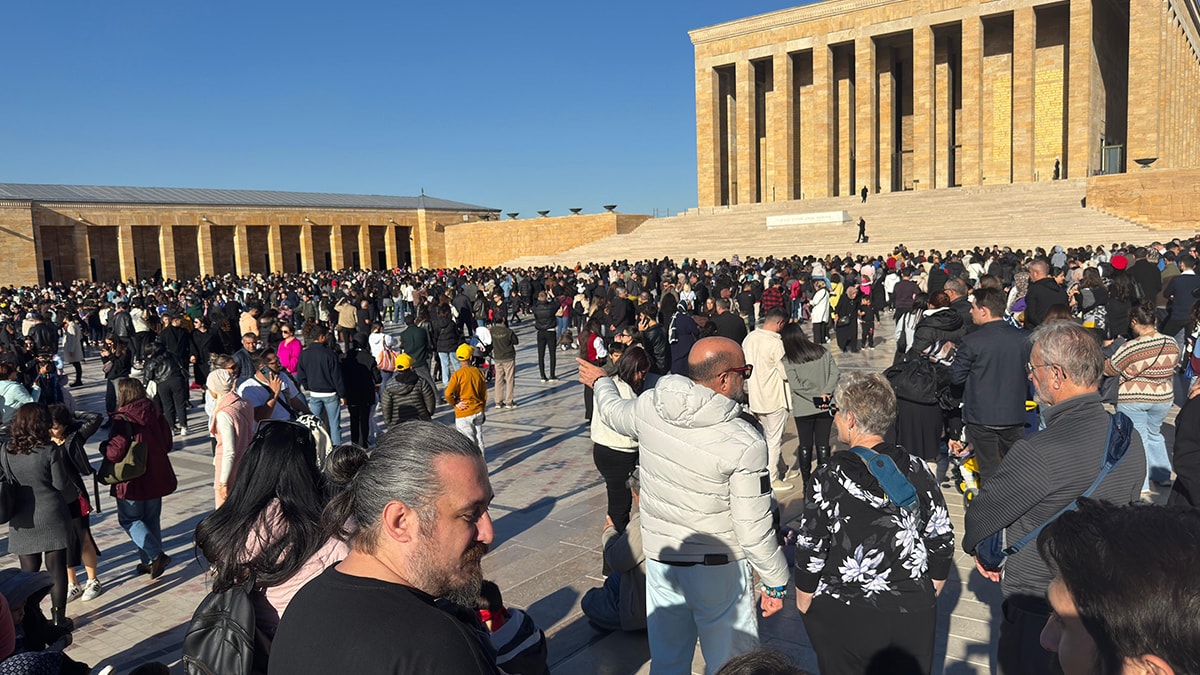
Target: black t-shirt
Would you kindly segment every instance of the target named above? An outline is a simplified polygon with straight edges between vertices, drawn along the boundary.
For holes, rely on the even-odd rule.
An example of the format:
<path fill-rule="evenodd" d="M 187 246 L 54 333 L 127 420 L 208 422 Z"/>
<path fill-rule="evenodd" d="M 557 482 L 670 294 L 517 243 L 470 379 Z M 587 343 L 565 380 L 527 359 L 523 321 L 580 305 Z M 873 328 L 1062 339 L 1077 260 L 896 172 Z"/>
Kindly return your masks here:
<path fill-rule="evenodd" d="M 281 620 L 272 645 L 269 672 L 278 675 L 328 675 L 332 673 L 425 675 L 439 673 L 498 675 L 494 655 L 482 641 L 488 637 L 462 620 L 434 605 L 434 598 L 416 589 L 375 579 L 346 575 L 331 567 L 303 587 L 293 598 Z"/>

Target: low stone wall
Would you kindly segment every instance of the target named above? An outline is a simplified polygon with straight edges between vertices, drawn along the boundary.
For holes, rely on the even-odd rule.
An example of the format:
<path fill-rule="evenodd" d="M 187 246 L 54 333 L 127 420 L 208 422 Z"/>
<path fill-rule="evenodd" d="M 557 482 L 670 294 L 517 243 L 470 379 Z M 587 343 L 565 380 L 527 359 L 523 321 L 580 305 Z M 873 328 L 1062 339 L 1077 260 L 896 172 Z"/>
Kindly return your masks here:
<path fill-rule="evenodd" d="M 647 215 L 607 213 L 493 221 L 477 221 L 445 225 L 446 263 L 451 266 L 492 266 L 523 256 L 546 255 L 558 253 L 610 236 L 630 233 L 651 217 Z"/>
<path fill-rule="evenodd" d="M 1086 206 L 1153 228 L 1174 229 L 1200 228 L 1200 169 L 1157 170 L 1136 168 L 1127 173 L 1091 177 L 1087 183 Z"/>

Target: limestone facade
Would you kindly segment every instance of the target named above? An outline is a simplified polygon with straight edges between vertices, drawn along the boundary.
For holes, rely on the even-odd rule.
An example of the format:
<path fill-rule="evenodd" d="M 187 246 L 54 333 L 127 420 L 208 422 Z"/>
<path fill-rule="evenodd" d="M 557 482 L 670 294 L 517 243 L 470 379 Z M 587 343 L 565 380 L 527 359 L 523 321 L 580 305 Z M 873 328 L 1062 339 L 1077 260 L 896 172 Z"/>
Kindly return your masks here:
<path fill-rule="evenodd" d="M 1060 179 L 1120 173 L 1137 168 L 1133 160 L 1155 158 L 1153 169 L 1200 168 L 1200 34 L 1194 5 L 1188 0 L 829 0 L 691 31 L 695 57 L 699 206 L 718 206 L 858 194 L 864 185 L 871 193 L 1053 180 L 1056 165 Z"/>
<path fill-rule="evenodd" d="M 1192 228 L 1200 233 L 1200 169 L 1158 170 L 1135 169 L 1125 174 L 1098 176 L 1088 182 L 1086 198 L 1089 207 L 1147 226 L 1157 228 Z"/>
<path fill-rule="evenodd" d="M 209 275 L 293 272 L 349 268 L 388 269 L 403 265 L 437 267 L 453 264 L 446 256 L 445 227 L 494 216 L 494 211 L 483 207 L 445 208 L 332 208 L 285 206 L 241 206 L 43 201 L 31 199 L 0 199 L 0 247 L 6 262 L 0 268 L 0 285 L 28 285 L 79 280 L 107 281 L 146 278 L 158 273 L 167 279 Z"/>
<path fill-rule="evenodd" d="M 606 212 L 597 214 L 587 214 L 492 221 L 459 223 L 447 226 L 444 230 L 446 256 L 454 265 L 491 266 L 524 256 L 551 255 L 610 236 L 630 233 L 647 220 L 650 216 Z"/>

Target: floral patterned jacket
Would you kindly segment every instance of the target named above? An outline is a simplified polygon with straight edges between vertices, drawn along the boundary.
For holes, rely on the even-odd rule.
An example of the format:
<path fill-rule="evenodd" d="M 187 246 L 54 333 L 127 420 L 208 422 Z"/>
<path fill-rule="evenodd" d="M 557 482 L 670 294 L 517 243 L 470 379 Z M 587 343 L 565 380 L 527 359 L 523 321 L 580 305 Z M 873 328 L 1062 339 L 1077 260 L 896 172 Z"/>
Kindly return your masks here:
<path fill-rule="evenodd" d="M 812 475 L 805 493 L 812 496 L 806 503 L 797 540 L 795 570 L 796 586 L 802 591 L 836 599 L 847 604 L 867 605 L 882 611 L 900 612 L 924 610 L 936 602 L 931 580 L 947 578 L 954 551 L 953 530 L 941 491 L 925 462 L 896 446 L 882 443 L 871 450 L 889 456 L 918 492 L 921 508 L 911 514 L 890 501 L 863 461 L 850 451 L 838 452 Z"/>

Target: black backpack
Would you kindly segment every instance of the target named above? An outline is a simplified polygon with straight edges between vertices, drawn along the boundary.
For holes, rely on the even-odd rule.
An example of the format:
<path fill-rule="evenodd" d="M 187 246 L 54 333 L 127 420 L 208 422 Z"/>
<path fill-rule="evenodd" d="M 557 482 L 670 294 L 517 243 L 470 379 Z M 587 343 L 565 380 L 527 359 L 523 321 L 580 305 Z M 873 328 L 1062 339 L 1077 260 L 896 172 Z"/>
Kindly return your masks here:
<path fill-rule="evenodd" d="M 190 675 L 252 675 L 266 672 L 269 653 L 269 640 L 256 628 L 256 615 L 253 601 L 250 596 L 254 581 L 219 592 L 210 592 L 201 602 L 193 615 L 184 639 L 182 658 L 185 674 Z"/>

